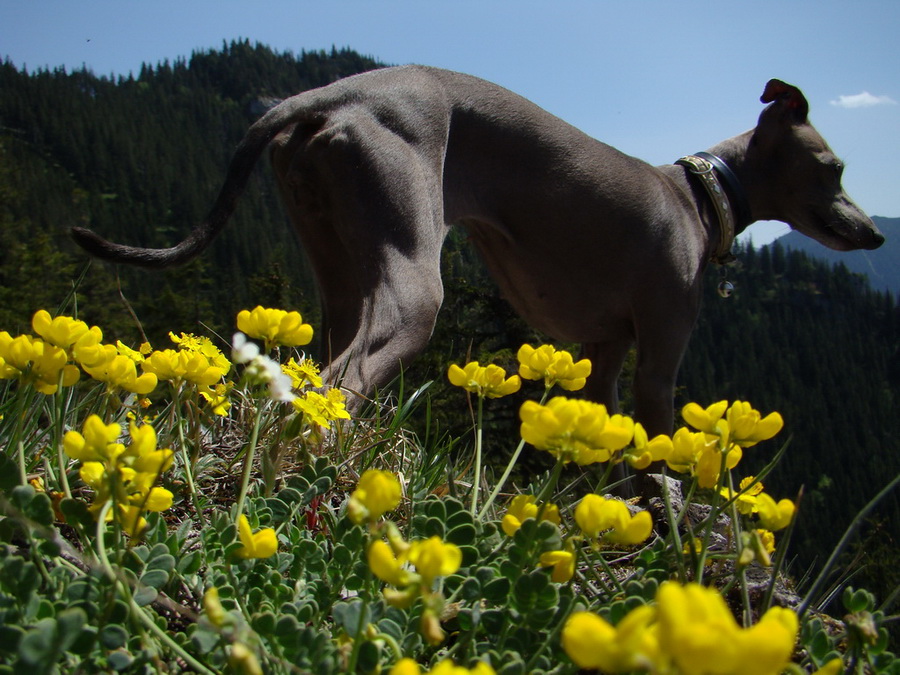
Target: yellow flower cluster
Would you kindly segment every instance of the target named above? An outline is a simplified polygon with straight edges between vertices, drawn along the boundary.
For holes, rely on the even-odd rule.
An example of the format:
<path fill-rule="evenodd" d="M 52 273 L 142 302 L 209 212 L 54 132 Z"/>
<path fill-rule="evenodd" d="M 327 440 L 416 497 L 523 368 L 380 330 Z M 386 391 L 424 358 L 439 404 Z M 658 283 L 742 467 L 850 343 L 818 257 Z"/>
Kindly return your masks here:
<path fill-rule="evenodd" d="M 461 367 L 453 363 L 448 370 L 448 379 L 452 384 L 480 397 L 493 398 L 499 398 L 517 392 L 521 386 L 521 379 L 517 374 L 507 378 L 505 370 L 493 363 L 483 367 L 476 360 Z"/>
<path fill-rule="evenodd" d="M 106 519 L 116 521 L 125 533 L 133 537 L 139 535 L 147 524 L 142 515 L 146 511 L 163 512 L 172 505 L 173 495 L 168 489 L 153 486 L 160 476 L 173 465 L 173 452 L 169 449 L 158 449 L 156 434 L 151 425 L 130 426 L 131 443 L 127 447 L 118 441 L 123 429 L 117 424 L 106 424 L 95 414 L 86 420 L 81 433 L 73 430 L 66 433 L 63 439 L 63 447 L 68 456 L 82 462 L 80 477 L 95 492 L 90 510 L 96 517 L 108 502 L 113 503 Z"/>
<path fill-rule="evenodd" d="M 565 463 L 574 462 L 581 465 L 610 461 L 615 453 L 623 449 L 631 442 L 634 435 L 634 423 L 630 418 L 620 415 L 609 416 L 604 405 L 582 400 L 554 397 L 544 405 L 528 400 L 520 407 L 521 435 L 524 440 L 540 450 L 545 450 Z"/>
<path fill-rule="evenodd" d="M 254 533 L 247 517 L 242 512 L 238 520 L 238 534 L 242 547 L 235 552 L 236 556 L 243 559 L 266 558 L 270 557 L 276 553 L 278 545 L 277 537 L 274 528 L 264 528 Z"/>
<path fill-rule="evenodd" d="M 459 568 L 462 560 L 461 550 L 455 544 L 443 542 L 437 535 L 425 540 L 418 540 L 407 543 L 393 536 L 390 545 L 380 538 L 373 541 L 368 550 L 367 557 L 370 568 L 379 579 L 397 588 L 417 586 L 416 595 L 419 591 L 430 592 L 436 578 L 455 573 Z M 407 562 L 415 568 L 415 573 L 405 567 Z"/>
<path fill-rule="evenodd" d="M 574 391 L 582 389 L 586 383 L 586 378 L 591 374 L 591 362 L 585 358 L 575 363 L 571 354 L 563 350 L 556 350 L 552 345 L 542 345 L 536 348 L 524 343 L 516 354 L 520 363 L 519 376 L 524 379 L 531 380 L 543 380 L 547 389 L 557 385 L 568 391 Z"/>
<path fill-rule="evenodd" d="M 50 343 L 29 335 L 20 335 L 14 338 L 7 331 L 1 331 L 0 336 L 0 379 L 19 379 L 20 382 L 32 384 L 38 392 L 48 395 L 54 394 L 60 385 L 70 386 L 77 382 L 80 375 L 77 367 L 68 363 L 69 357 L 65 350 Z"/>
<path fill-rule="evenodd" d="M 697 431 L 693 432 L 685 427 L 678 430 L 672 438 L 673 447 L 670 455 L 665 458 L 669 467 L 675 471 L 688 472 L 697 477 L 699 486 L 703 488 L 714 488 L 718 483 L 723 462 L 726 469 L 733 469 L 742 458 L 743 450 L 775 436 L 783 428 L 783 419 L 776 411 L 764 417 L 747 402 L 737 401 L 729 406 L 728 401 L 720 401 L 704 409 L 696 403 L 689 403 L 682 409 L 682 415 L 686 422 Z"/>
<path fill-rule="evenodd" d="M 778 531 L 788 526 L 793 518 L 795 511 L 795 504 L 790 499 L 783 499 L 777 502 L 768 494 L 763 491 L 763 485 L 752 476 L 741 481 L 738 491 L 733 493 L 729 488 L 723 488 L 719 493 L 727 500 L 734 499 L 740 513 L 748 516 L 756 514 L 764 528 L 771 531 Z"/>
<path fill-rule="evenodd" d="M 266 352 L 278 345 L 290 347 L 304 346 L 312 342 L 313 330 L 309 324 L 303 323 L 302 317 L 299 312 L 257 306 L 252 310 L 241 310 L 237 316 L 237 328 L 251 338 L 264 340 Z"/>
<path fill-rule="evenodd" d="M 356 489 L 350 496 L 347 509 L 347 514 L 351 521 L 357 524 L 368 523 L 373 524 L 386 512 L 394 509 L 399 505 L 401 497 L 401 486 L 397 477 L 390 472 L 376 469 L 371 469 L 364 472 L 359 481 Z"/>
<path fill-rule="evenodd" d="M 658 673 L 753 675 L 777 675 L 789 664 L 798 630 L 798 618 L 792 610 L 778 607 L 769 609 L 754 626 L 744 629 L 738 625 L 721 595 L 717 591 L 692 583 L 684 586 L 672 581 L 661 584 L 654 606 L 641 606 L 631 611 L 614 627 L 596 613 L 576 612 L 567 620 L 562 633 L 562 647 L 575 664 L 584 669 L 597 669 L 609 673 L 624 673 L 636 670 Z"/>
<path fill-rule="evenodd" d="M 434 645 L 440 644 L 446 637 L 440 622 L 445 600 L 439 589 L 435 589 L 435 581 L 439 578 L 455 573 L 462 563 L 462 550 L 454 544 L 445 542 L 435 535 L 428 539 L 405 542 L 392 522 L 386 526 L 388 543 L 379 538 L 372 541 L 367 552 L 368 566 L 377 578 L 393 587 L 383 591 L 385 601 L 392 606 L 403 608 L 410 607 L 419 597 L 424 601 L 420 621 L 420 632 L 428 643 Z"/>
<path fill-rule="evenodd" d="M 518 531 L 525 520 L 537 517 L 540 510 L 540 506 L 532 495 L 518 495 L 512 501 L 501 522 L 501 527 L 507 536 L 512 536 Z M 546 503 L 541 514 L 541 521 L 546 520 L 556 525 L 560 525 L 560 516 L 558 507 L 550 503 Z"/>
<path fill-rule="evenodd" d="M 315 391 L 309 390 L 293 399 L 292 405 L 297 412 L 303 415 L 310 425 L 328 428 L 335 421 L 341 419 L 351 419 L 351 414 L 346 410 L 344 394 L 338 388 L 331 388 L 323 395 Z"/>
<path fill-rule="evenodd" d="M 423 670 L 416 661 L 410 658 L 404 658 L 397 662 L 389 671 L 388 675 L 494 675 L 495 671 L 491 666 L 483 662 L 478 662 L 472 669 L 455 665 L 452 660 L 446 659 L 440 662 L 433 668 L 429 670 Z"/>
<path fill-rule="evenodd" d="M 646 540 L 652 532 L 652 519 L 649 512 L 642 510 L 632 515 L 627 505 L 622 500 L 607 498 L 594 494 L 587 494 L 575 508 L 575 520 L 585 537 L 589 539 L 597 539 L 602 534 L 604 540 L 614 543 L 626 545 L 636 545 Z"/>
<path fill-rule="evenodd" d="M 776 412 L 764 417 L 746 402 L 738 401 L 729 406 L 726 400 L 704 409 L 693 402 L 684 407 L 683 416 L 698 432 L 682 426 L 671 438 L 662 434 L 650 439 L 642 426 L 626 416 L 608 414 L 604 405 L 556 396 L 544 405 L 528 400 L 520 407 L 521 438 L 535 447 L 549 452 L 563 462 L 574 462 L 581 465 L 612 461 L 626 461 L 637 469 L 645 469 L 653 462 L 665 460 L 671 469 L 697 476 L 700 488 L 712 488 L 717 485 L 723 462 L 727 469 L 735 468 L 742 456 L 742 449 L 773 437 L 783 426 L 782 417 Z"/>

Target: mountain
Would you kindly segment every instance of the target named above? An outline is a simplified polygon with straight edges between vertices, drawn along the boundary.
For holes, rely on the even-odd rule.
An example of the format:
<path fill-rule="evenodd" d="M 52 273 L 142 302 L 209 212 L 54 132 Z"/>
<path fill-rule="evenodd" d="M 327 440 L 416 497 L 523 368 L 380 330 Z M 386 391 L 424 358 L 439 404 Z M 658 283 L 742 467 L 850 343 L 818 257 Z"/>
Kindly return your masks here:
<path fill-rule="evenodd" d="M 841 252 L 826 248 L 817 242 L 795 231 L 776 239 L 777 243 L 789 249 L 804 252 L 813 258 L 834 264 L 843 263 L 849 271 L 866 276 L 872 288 L 876 290 L 886 290 L 900 297 L 900 218 L 891 218 L 876 216 L 872 219 L 886 237 L 886 241 L 879 249 L 872 251 L 862 251 Z"/>

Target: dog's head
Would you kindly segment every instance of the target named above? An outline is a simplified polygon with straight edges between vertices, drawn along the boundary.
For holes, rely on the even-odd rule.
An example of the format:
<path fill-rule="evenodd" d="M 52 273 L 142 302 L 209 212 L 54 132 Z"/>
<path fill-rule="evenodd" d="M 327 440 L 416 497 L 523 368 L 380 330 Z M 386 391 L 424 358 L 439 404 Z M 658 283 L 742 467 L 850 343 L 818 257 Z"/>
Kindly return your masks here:
<path fill-rule="evenodd" d="M 809 105 L 801 90 L 774 78 L 767 83 L 760 101 L 769 104 L 762 113 L 751 138 L 747 159 L 752 162 L 756 193 L 762 197 L 760 213 L 754 214 L 757 218 L 779 220 L 830 248 L 838 250 L 873 249 L 884 243 L 884 237 L 871 220 L 850 198 L 843 189 L 841 182 L 844 165 L 808 120 Z"/>

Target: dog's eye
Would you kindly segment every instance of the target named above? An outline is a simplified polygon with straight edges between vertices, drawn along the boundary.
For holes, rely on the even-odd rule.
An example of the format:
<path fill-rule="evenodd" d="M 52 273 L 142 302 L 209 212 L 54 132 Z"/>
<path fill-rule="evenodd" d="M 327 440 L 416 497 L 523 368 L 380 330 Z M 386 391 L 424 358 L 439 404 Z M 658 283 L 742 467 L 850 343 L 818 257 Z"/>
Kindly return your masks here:
<path fill-rule="evenodd" d="M 844 169 L 844 164 L 840 162 L 835 162 L 833 165 L 833 169 L 838 179 L 841 179 Z"/>

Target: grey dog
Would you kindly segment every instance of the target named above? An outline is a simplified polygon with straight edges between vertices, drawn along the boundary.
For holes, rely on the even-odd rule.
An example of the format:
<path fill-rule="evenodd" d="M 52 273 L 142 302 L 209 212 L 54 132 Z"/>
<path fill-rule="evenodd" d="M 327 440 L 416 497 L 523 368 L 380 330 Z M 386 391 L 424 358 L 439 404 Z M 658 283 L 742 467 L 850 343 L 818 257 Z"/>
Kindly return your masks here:
<path fill-rule="evenodd" d="M 426 346 L 443 299 L 439 254 L 450 225 L 463 225 L 510 304 L 534 327 L 557 340 L 580 343 L 594 365 L 585 395 L 614 409 L 617 405 L 617 379 L 628 350 L 636 342 L 635 415 L 652 435 L 672 431 L 674 380 L 699 310 L 702 274 L 708 263 L 726 261 L 735 235 L 757 219 L 780 220 L 833 249 L 877 248 L 885 238 L 841 188 L 842 164 L 808 120 L 808 103 L 798 88 L 773 79 L 760 98 L 766 104 L 755 128 L 673 164 L 653 167 L 594 139 L 514 93 L 476 77 L 422 66 L 403 66 L 364 73 L 286 99 L 253 124 L 239 146 L 210 215 L 181 243 L 169 249 L 144 249 L 110 243 L 87 229 L 73 228 L 73 238 L 91 254 L 107 260 L 159 268 L 184 263 L 202 252 L 225 225 L 260 155 L 269 147 L 282 198 L 316 273 L 324 311 L 324 334 L 332 355 L 324 377 L 362 395 L 388 382 Z"/>

